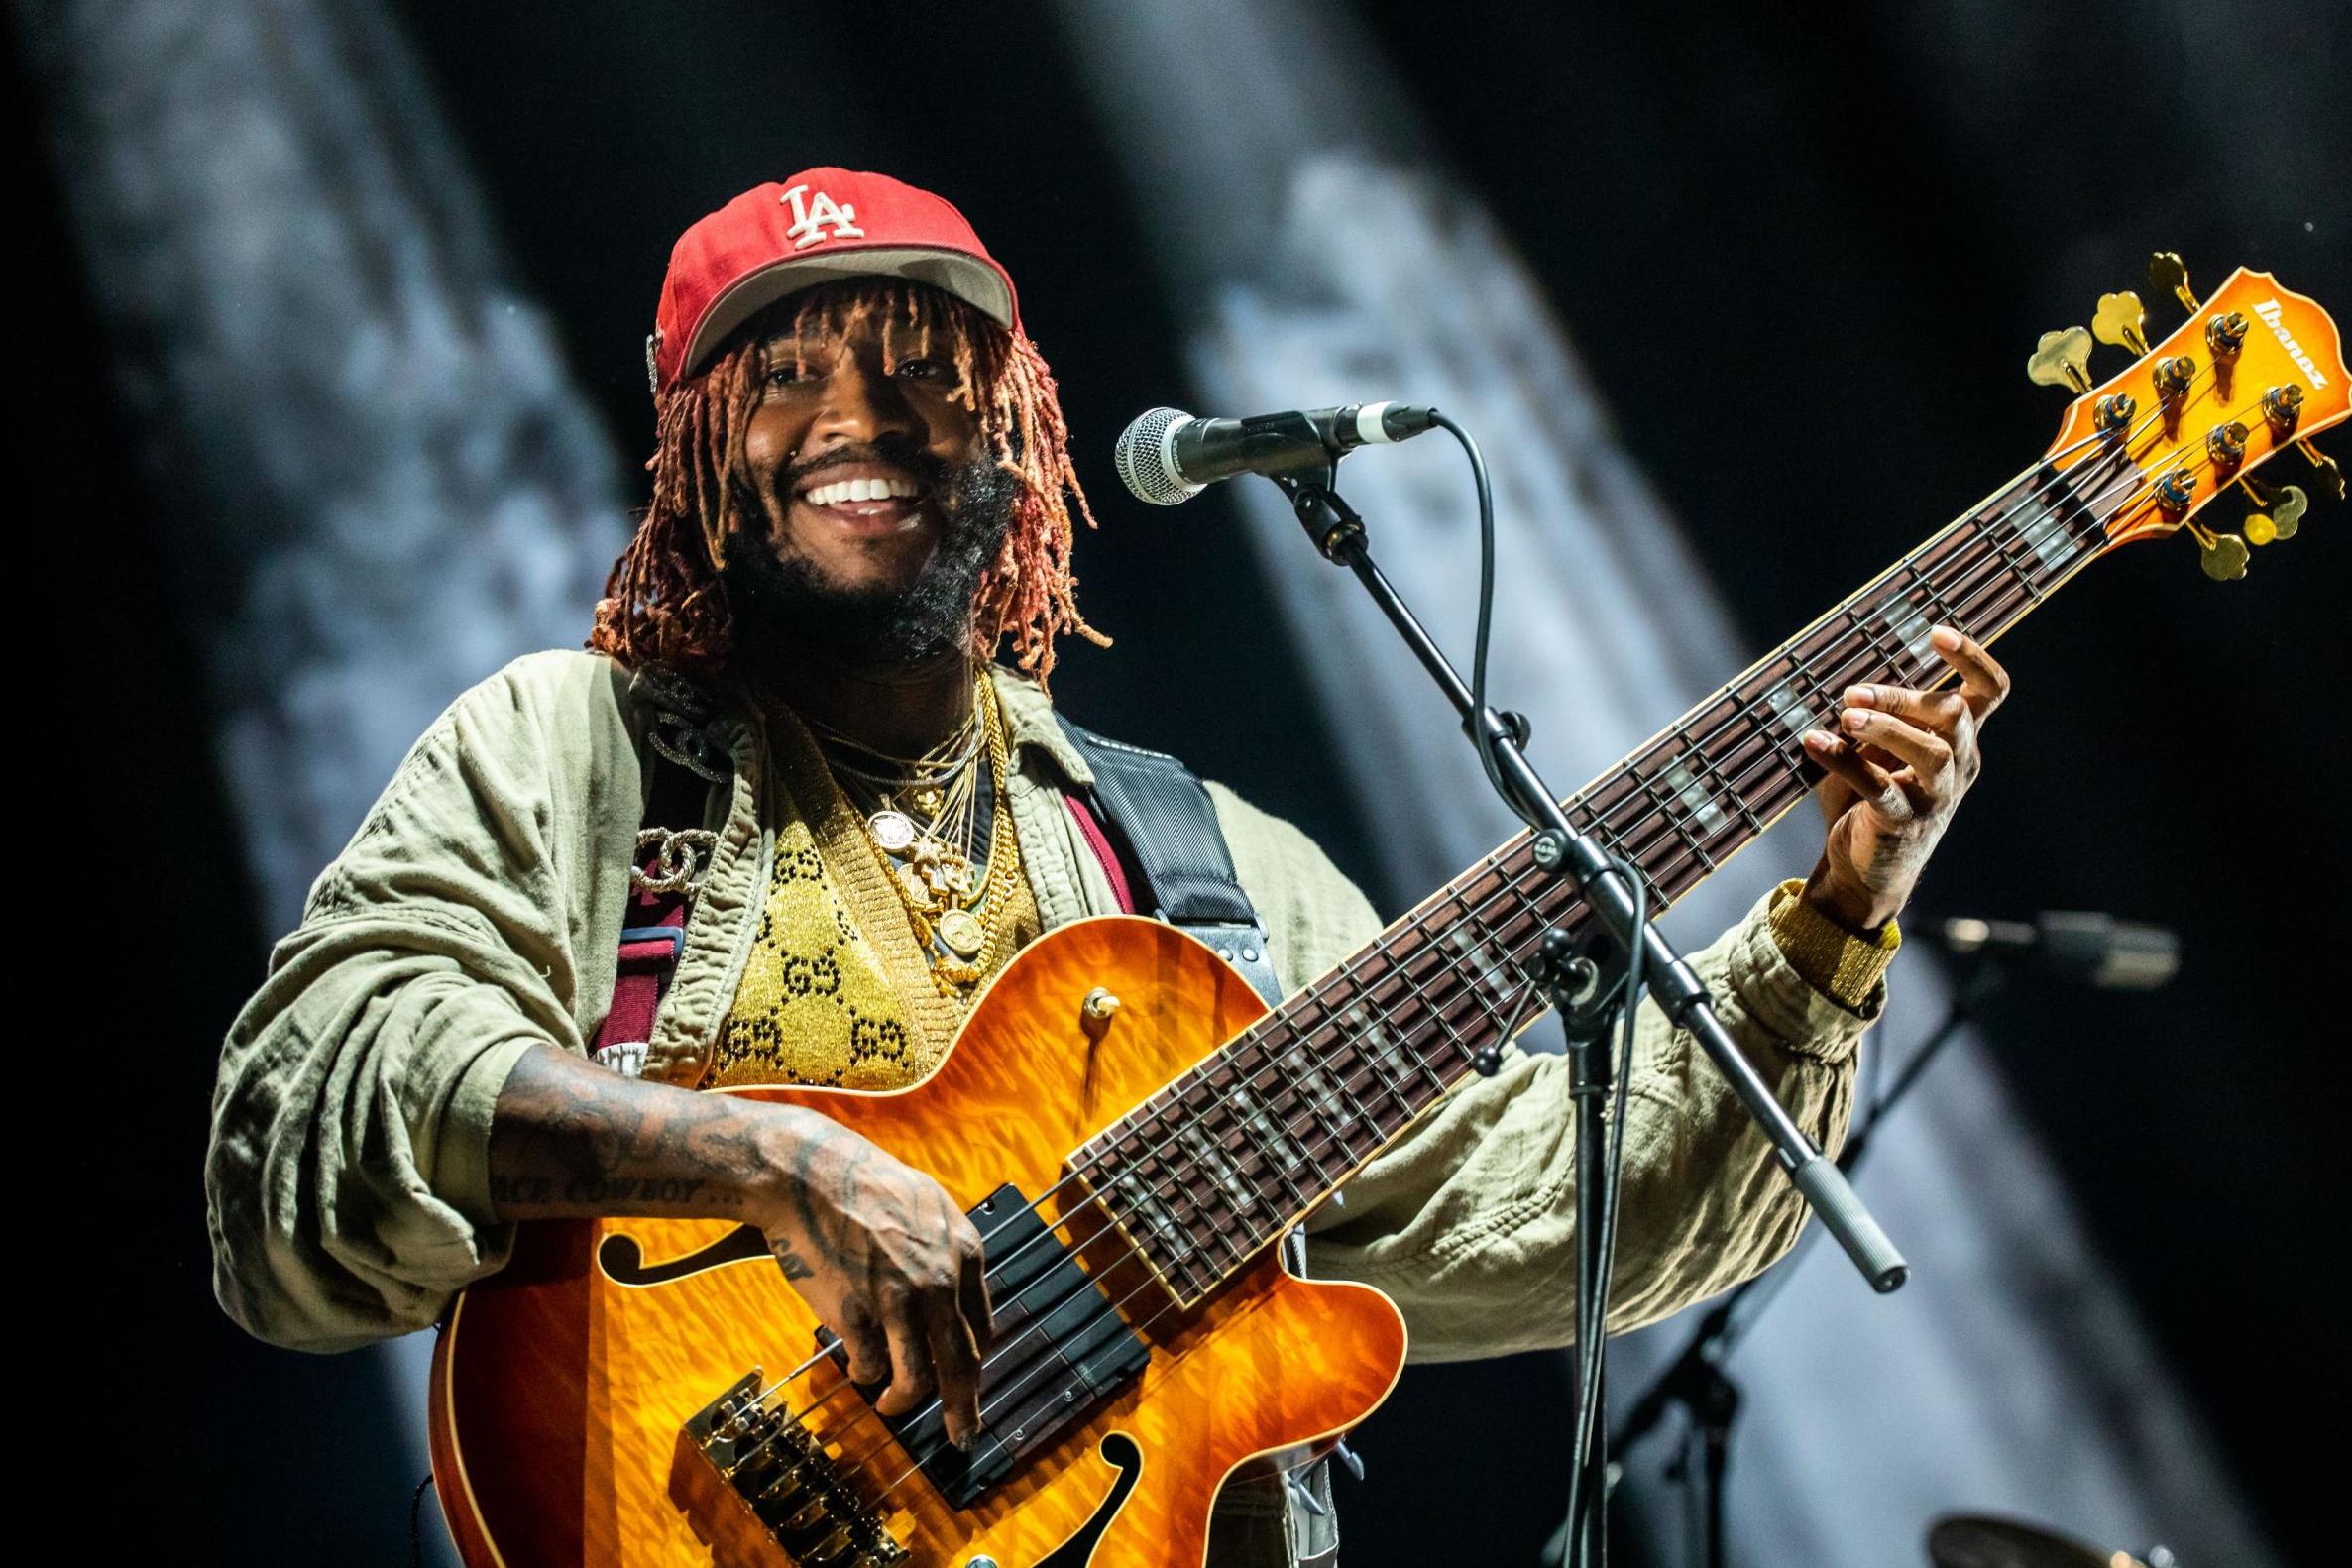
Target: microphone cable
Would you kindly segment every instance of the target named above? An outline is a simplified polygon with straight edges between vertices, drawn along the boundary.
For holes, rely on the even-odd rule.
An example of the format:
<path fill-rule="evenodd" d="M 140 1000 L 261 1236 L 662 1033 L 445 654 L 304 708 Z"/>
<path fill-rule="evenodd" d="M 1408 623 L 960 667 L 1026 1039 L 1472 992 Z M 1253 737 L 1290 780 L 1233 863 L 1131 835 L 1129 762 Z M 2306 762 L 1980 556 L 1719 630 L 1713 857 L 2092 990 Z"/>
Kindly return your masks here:
<path fill-rule="evenodd" d="M 1649 917 L 1647 881 L 1614 851 L 1609 856 L 1611 869 L 1625 880 L 1632 896 L 1633 917 L 1624 972 L 1618 988 L 1616 1027 L 1586 1049 L 1609 1049 L 1609 1035 L 1618 1035 L 1617 1060 L 1610 1077 L 1615 1095 L 1602 1163 L 1605 1176 L 1596 1210 L 1600 1215 L 1599 1278 L 1593 1282 L 1590 1321 L 1581 1313 L 1576 1328 L 1577 1369 L 1566 1559 L 1573 1564 L 1584 1510 L 1606 1507 L 1606 1489 L 1598 1499 L 1584 1496 L 1589 1457 L 1598 1439 L 1601 1403 L 1599 1394 L 1617 1231 L 1626 1111 L 1639 1006 L 1645 983 L 1642 943 Z M 1530 829 L 1539 827 L 1504 780 L 1487 720 L 1487 697 L 1498 552 L 1491 475 L 1476 439 L 1442 410 L 1431 410 L 1431 424 L 1448 432 L 1460 445 L 1472 469 L 1479 514 L 1480 571 L 1471 677 L 1474 744 L 1491 785 Z"/>

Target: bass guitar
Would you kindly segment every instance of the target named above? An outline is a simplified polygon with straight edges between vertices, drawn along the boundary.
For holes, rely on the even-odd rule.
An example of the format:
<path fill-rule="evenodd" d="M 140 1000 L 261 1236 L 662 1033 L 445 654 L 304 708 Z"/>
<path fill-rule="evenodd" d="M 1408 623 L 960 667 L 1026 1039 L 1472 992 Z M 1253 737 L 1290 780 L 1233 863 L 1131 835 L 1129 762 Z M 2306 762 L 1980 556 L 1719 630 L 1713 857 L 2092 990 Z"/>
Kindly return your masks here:
<path fill-rule="evenodd" d="M 994 979 L 936 1071 L 904 1091 L 731 1090 L 823 1111 L 941 1182 L 982 1234 L 997 1331 L 985 1358 L 980 1442 L 968 1453 L 948 1443 L 936 1404 L 890 1420 L 873 1409 L 754 1230 L 714 1221 L 618 1219 L 525 1225 L 510 1266 L 458 1298 L 439 1337 L 430 1390 L 433 1474 L 447 1520 L 468 1565 L 761 1565 L 765 1568 L 1044 1568 L 1203 1562 L 1210 1503 L 1229 1476 L 1302 1464 L 1378 1406 L 1400 1373 L 1407 1335 L 1395 1305 L 1373 1288 L 1299 1279 L 1281 1260 L 1280 1238 L 1442 1101 L 1517 1017 L 1539 935 L 1586 918 L 1563 884 L 1536 871 L 1524 833 L 1460 874 L 1333 970 L 1272 1011 L 1220 956 L 1170 926 L 1129 916 L 1087 920 L 1046 933 Z M 2293 447 L 2340 497 L 2342 480 L 2306 439 L 2347 417 L 2346 373 L 2337 328 L 2314 302 L 2243 269 L 2200 306 L 2174 259 L 2162 258 L 2189 318 L 2151 348 L 2135 295 L 2107 295 L 2093 325 L 2046 336 L 2028 374 L 2078 393 L 2040 459 L 1659 733 L 1566 804 L 1647 879 L 1653 909 L 1686 893 L 1806 795 L 1818 777 L 1797 744 L 1856 682 L 1935 686 L 1945 671 L 1928 643 L 1937 622 L 1990 643 L 2091 562 L 2126 543 L 2185 531 L 2209 576 L 2227 581 L 2298 526 L 2306 493 L 2251 477 Z M 2203 516 L 2231 487 L 2257 502 L 2238 533 L 2216 531 Z M 2131 367 L 2094 388 L 2085 367 L 2094 335 L 2134 356 Z"/>

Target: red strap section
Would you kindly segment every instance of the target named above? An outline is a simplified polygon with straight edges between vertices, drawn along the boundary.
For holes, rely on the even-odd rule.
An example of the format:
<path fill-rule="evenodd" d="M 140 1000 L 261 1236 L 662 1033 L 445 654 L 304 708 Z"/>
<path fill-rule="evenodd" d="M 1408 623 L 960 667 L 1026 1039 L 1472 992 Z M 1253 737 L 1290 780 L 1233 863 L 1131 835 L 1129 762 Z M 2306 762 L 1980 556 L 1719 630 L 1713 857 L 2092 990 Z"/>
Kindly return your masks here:
<path fill-rule="evenodd" d="M 678 946 L 671 940 L 628 941 L 619 945 L 618 963 L 612 1003 L 593 1045 L 597 1047 L 649 1041 L 657 1008 L 675 966 Z M 635 890 L 628 901 L 624 920 L 626 928 L 683 927 L 689 902 L 684 894 Z M 655 869 L 657 854 L 649 853 L 639 869 L 649 872 Z"/>
<path fill-rule="evenodd" d="M 624 969 L 616 979 L 611 1008 L 598 1036 L 597 1047 L 628 1043 L 641 1043 L 649 1040 L 662 987 L 663 973 L 650 966 L 634 972 Z"/>
<path fill-rule="evenodd" d="M 1064 801 L 1081 834 L 1104 871 L 1120 911 L 1129 914 L 1135 913 L 1135 902 L 1125 870 L 1111 844 L 1103 827 L 1087 804 L 1076 795 L 1064 795 Z"/>

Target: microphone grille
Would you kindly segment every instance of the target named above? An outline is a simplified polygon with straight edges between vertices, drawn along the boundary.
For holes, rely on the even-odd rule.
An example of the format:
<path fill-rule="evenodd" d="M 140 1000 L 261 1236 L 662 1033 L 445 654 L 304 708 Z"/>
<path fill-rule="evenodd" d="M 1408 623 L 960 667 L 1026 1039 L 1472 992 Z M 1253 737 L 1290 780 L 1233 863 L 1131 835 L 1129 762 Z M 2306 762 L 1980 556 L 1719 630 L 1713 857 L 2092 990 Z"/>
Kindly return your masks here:
<path fill-rule="evenodd" d="M 1114 465 L 1123 483 L 1140 501 L 1159 505 L 1175 505 L 1198 494 L 1204 487 L 1186 483 L 1176 469 L 1173 448 L 1176 431 L 1192 420 L 1192 415 L 1174 408 L 1161 407 L 1148 410 L 1130 423 L 1118 438 L 1114 452 Z"/>

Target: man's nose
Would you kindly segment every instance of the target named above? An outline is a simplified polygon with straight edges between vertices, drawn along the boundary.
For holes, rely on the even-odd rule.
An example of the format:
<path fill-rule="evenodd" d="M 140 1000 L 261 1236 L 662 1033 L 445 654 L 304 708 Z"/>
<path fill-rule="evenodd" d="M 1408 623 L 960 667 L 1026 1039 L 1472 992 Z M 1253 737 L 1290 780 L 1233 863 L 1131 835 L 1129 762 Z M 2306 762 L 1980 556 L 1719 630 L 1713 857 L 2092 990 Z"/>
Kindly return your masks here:
<path fill-rule="evenodd" d="M 823 397 L 809 433 L 808 444 L 815 453 L 844 446 L 870 444 L 886 431 L 911 436 L 919 443 L 927 436 L 918 414 L 895 379 L 885 374 L 877 359 L 861 354 L 847 353 L 838 356 L 826 379 Z"/>

